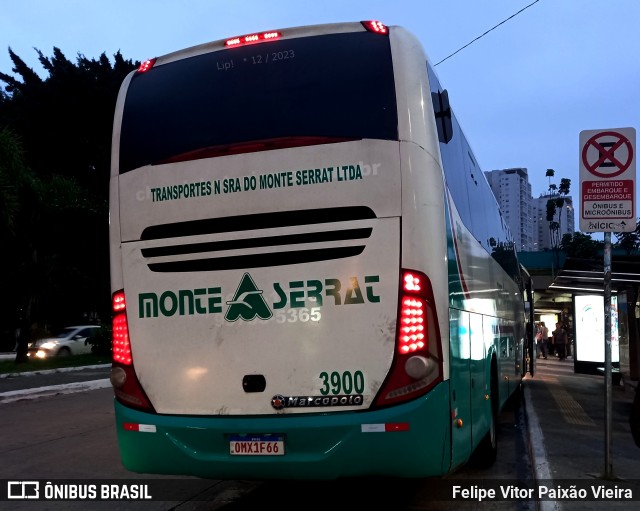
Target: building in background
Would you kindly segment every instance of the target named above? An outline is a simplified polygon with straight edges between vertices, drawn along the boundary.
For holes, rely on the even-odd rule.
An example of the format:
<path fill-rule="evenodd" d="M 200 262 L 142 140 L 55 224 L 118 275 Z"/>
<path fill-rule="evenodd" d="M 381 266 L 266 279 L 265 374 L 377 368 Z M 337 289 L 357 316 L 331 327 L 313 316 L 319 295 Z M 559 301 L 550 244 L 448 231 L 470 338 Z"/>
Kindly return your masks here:
<path fill-rule="evenodd" d="M 571 234 L 575 233 L 573 201 L 571 196 L 563 196 L 556 194 L 547 193 L 533 199 L 534 221 L 534 246 L 533 250 L 537 251 L 551 249 L 552 247 L 550 228 L 550 222 L 546 219 L 548 201 L 560 198 L 564 198 L 564 204 L 562 208 L 558 208 L 553 221 L 559 224 L 558 240 L 561 241 L 564 234 Z"/>
<path fill-rule="evenodd" d="M 528 173 L 526 168 L 512 168 L 484 172 L 487 180 L 500 206 L 506 223 L 508 224 L 519 252 L 540 251 L 553 249 L 550 228 L 550 223 L 546 218 L 548 201 L 560 198 L 564 198 L 564 204 L 562 208 L 557 209 L 553 222 L 558 222 L 558 241 L 561 241 L 564 234 L 573 234 L 575 230 L 572 197 L 551 193 L 542 194 L 537 198 L 533 198 L 531 192 L 531 185 L 528 180 Z"/>
<path fill-rule="evenodd" d="M 512 168 L 484 172 L 488 182 L 501 208 L 503 216 L 511 231 L 518 251 L 530 251 L 537 250 L 535 246 L 534 228 L 535 218 L 532 203 L 531 185 L 528 180 L 527 168 Z"/>

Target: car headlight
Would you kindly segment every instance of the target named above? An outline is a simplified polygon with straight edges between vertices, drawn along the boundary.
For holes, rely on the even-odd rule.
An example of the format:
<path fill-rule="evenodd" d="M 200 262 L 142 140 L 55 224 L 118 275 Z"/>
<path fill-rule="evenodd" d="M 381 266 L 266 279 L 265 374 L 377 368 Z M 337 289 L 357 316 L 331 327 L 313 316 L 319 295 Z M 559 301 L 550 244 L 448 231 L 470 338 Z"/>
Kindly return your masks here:
<path fill-rule="evenodd" d="M 45 349 L 51 349 L 56 347 L 59 343 L 58 341 L 47 341 L 39 346 L 40 348 Z"/>
<path fill-rule="evenodd" d="M 45 338 L 41 339 L 39 339 L 29 343 L 29 347 L 36 348 L 40 347 L 44 344 L 52 341 L 49 341 Z"/>

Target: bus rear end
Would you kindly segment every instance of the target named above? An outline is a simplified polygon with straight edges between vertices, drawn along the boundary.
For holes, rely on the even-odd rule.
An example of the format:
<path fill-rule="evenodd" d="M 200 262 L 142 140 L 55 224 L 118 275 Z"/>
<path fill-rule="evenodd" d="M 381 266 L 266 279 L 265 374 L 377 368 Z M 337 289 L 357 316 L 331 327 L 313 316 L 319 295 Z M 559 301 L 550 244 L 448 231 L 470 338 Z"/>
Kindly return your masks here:
<path fill-rule="evenodd" d="M 195 475 L 210 478 L 327 478 L 381 474 L 419 476 L 440 473 L 449 466 L 443 447 L 449 433 L 448 389 L 444 389 L 441 348 L 432 288 L 423 268 L 403 268 L 401 249 L 402 209 L 401 153 L 391 39 L 385 27 L 357 23 L 274 31 L 199 46 L 152 60 L 125 80 L 119 97 L 114 126 L 110 222 L 113 305 L 113 380 L 118 440 L 124 465 L 135 472 Z"/>

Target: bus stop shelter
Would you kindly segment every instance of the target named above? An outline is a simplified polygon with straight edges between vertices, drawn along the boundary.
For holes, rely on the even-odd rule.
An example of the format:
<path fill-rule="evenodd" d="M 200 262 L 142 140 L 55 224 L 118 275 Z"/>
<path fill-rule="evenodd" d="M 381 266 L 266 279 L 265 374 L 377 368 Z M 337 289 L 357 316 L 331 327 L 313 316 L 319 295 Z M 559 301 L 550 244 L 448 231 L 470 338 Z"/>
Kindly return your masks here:
<path fill-rule="evenodd" d="M 548 294 L 572 297 L 571 308 L 571 329 L 574 340 L 574 368 L 576 372 L 596 372 L 604 363 L 604 333 L 600 334 L 598 318 L 604 319 L 604 262 L 602 256 L 591 259 L 572 258 L 568 257 L 548 287 Z M 615 368 L 619 367 L 624 383 L 636 387 L 640 378 L 640 330 L 638 304 L 638 292 L 640 285 L 640 256 L 613 255 L 611 265 L 611 288 L 612 300 L 615 304 L 611 311 L 612 325 L 612 358 Z M 602 316 L 589 316 L 590 309 L 599 307 L 602 303 Z M 619 358 L 614 353 L 614 345 L 619 351 Z M 590 346 L 598 347 L 595 353 Z M 587 322 L 583 326 L 577 322 Z"/>

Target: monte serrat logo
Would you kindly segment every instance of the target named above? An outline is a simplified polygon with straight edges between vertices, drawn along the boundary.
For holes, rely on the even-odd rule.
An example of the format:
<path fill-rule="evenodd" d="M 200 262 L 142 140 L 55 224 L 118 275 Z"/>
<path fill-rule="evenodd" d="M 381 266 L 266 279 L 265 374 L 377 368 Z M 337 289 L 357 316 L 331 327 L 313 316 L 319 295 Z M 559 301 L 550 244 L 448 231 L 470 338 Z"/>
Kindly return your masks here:
<path fill-rule="evenodd" d="M 263 291 L 258 288 L 249 273 L 245 273 L 231 301 L 226 302 L 229 306 L 225 315 L 225 321 L 234 322 L 240 318 L 245 321 L 253 321 L 256 317 L 266 320 L 272 317 L 272 312 L 263 298 Z"/>
<path fill-rule="evenodd" d="M 364 275 L 364 288 L 362 288 L 358 277 L 351 277 L 347 280 L 335 278 L 292 280 L 285 283 L 272 281 L 270 289 L 271 307 L 264 298 L 264 291 L 258 287 L 249 273 L 245 272 L 230 300 L 225 301 L 225 297 L 222 287 L 213 283 L 208 286 L 189 289 L 167 290 L 160 292 L 143 292 L 138 294 L 138 318 L 146 318 L 222 314 L 227 322 L 233 323 L 240 319 L 249 322 L 257 318 L 264 320 L 274 318 L 272 309 L 277 311 L 302 310 L 307 307 L 319 310 L 327 305 L 340 306 L 347 306 L 369 303 L 379 303 L 381 298 L 375 288 L 380 281 L 380 275 Z"/>

